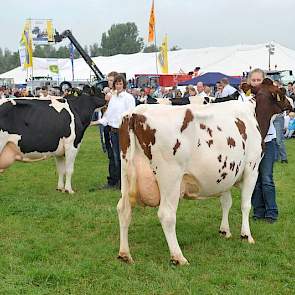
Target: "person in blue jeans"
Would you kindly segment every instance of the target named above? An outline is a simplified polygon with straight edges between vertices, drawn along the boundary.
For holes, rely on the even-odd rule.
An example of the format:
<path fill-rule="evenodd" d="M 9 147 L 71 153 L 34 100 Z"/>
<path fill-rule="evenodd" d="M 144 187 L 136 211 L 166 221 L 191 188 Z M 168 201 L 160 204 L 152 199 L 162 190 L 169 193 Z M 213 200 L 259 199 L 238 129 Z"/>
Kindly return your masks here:
<path fill-rule="evenodd" d="M 103 116 L 99 121 L 100 124 L 110 127 L 110 139 L 112 151 L 114 159 L 115 173 L 115 185 L 118 189 L 120 187 L 121 177 L 121 167 L 120 152 L 119 131 L 122 115 L 127 112 L 135 108 L 135 100 L 133 96 L 126 91 L 127 84 L 124 75 L 118 74 L 114 79 L 113 86 L 113 90 L 111 98 L 109 102 L 108 107 Z"/>
<path fill-rule="evenodd" d="M 264 151 L 264 155 L 260 163 L 258 173 L 258 177 L 257 182 L 254 189 L 251 200 L 253 208 L 253 216 L 254 220 L 262 219 L 268 221 L 266 222 L 272 223 L 276 221 L 278 217 L 278 208 L 276 202 L 276 193 L 275 184 L 273 178 L 273 168 L 275 160 L 276 152 L 276 131 L 274 126 L 271 121 L 268 132 L 264 140 L 265 146 Z M 256 86 L 260 85 L 265 77 L 264 72 L 260 69 L 256 69 L 249 73 L 248 79 L 248 83 L 252 86 Z"/>
<path fill-rule="evenodd" d="M 277 220 L 278 216 L 278 208 L 276 202 L 276 193 L 275 186 L 273 178 L 273 167 L 275 160 L 276 144 L 276 140 L 274 139 L 265 143 L 264 155 L 260 163 L 258 177 L 257 181 L 252 197 L 253 215 L 254 219 L 264 219 L 269 222 L 272 223 Z"/>
<path fill-rule="evenodd" d="M 288 163 L 286 149 L 285 145 L 284 130 L 284 115 L 283 113 L 277 115 L 273 123 L 276 130 L 276 141 L 275 160 L 277 161 L 281 160 L 281 163 Z"/>

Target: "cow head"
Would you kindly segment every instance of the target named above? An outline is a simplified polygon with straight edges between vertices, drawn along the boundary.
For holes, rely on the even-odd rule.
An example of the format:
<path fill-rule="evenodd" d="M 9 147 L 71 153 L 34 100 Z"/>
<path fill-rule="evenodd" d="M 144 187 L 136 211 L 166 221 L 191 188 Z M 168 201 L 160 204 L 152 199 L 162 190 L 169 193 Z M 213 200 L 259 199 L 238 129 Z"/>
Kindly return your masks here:
<path fill-rule="evenodd" d="M 273 84 L 272 80 L 268 78 L 265 78 L 262 84 L 256 88 L 252 89 L 253 93 L 256 94 L 256 100 L 260 99 L 264 101 L 265 100 L 267 101 L 269 106 L 273 113 L 274 114 L 289 110 L 289 111 L 293 110 L 291 105 L 286 97 L 284 89 L 279 88 Z"/>
<path fill-rule="evenodd" d="M 266 135 L 269 128 L 271 117 L 275 114 L 281 113 L 286 110 L 292 110 L 292 107 L 282 90 L 273 84 L 272 80 L 266 78 L 261 85 L 254 88 L 251 88 L 251 92 L 255 94 L 256 106 L 256 116 L 261 130 L 262 138 L 264 139 Z"/>
<path fill-rule="evenodd" d="M 249 86 L 249 84 L 245 82 L 241 84 L 240 88 L 248 97 L 252 92 L 251 88 L 252 88 L 250 84 Z"/>

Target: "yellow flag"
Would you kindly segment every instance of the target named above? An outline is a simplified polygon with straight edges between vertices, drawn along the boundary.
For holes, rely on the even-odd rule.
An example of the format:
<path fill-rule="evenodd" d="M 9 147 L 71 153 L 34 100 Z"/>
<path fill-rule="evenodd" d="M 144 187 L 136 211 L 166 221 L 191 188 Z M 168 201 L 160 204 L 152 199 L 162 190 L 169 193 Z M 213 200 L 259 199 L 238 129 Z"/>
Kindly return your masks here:
<path fill-rule="evenodd" d="M 20 45 L 25 47 L 26 54 L 25 55 L 24 63 L 23 65 L 25 69 L 29 68 L 33 66 L 33 54 L 32 41 L 30 21 L 28 19 L 25 23 L 24 29 L 22 33 L 21 43 Z"/>
<path fill-rule="evenodd" d="M 168 41 L 167 34 L 164 39 L 160 48 L 160 52 L 158 54 L 158 59 L 162 74 L 168 74 Z"/>
<path fill-rule="evenodd" d="M 54 42 L 54 31 L 53 27 L 52 20 L 47 20 L 47 30 L 48 42 Z"/>
<path fill-rule="evenodd" d="M 153 42 L 155 39 L 155 21 L 154 4 L 154 0 L 153 0 L 150 14 L 149 25 L 149 31 L 148 42 Z"/>

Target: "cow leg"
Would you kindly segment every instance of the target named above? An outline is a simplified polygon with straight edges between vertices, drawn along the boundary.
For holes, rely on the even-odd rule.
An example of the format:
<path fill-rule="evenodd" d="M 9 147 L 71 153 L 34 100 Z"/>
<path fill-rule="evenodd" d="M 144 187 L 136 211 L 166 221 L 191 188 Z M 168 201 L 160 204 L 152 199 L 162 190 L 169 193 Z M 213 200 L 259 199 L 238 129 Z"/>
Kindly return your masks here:
<path fill-rule="evenodd" d="M 123 159 L 121 167 L 121 191 L 122 195 L 117 205 L 117 211 L 119 219 L 120 229 L 120 246 L 118 258 L 125 262 L 129 263 L 133 263 L 133 260 L 130 254 L 129 244 L 128 239 L 128 231 L 131 220 L 131 210 L 132 210 L 130 201 L 129 196 L 130 183 L 128 182 L 127 169 L 127 163 Z"/>
<path fill-rule="evenodd" d="M 252 172 L 252 168 L 251 171 L 244 171 L 244 174 L 243 181 L 241 184 L 241 205 L 242 217 L 241 238 L 243 239 L 247 239 L 249 243 L 255 243 L 250 231 L 249 218 L 249 216 L 251 208 L 251 199 L 255 186 L 257 179 L 258 173 L 257 169 L 253 171 Z"/>
<path fill-rule="evenodd" d="M 60 191 L 64 192 L 65 184 L 64 185 L 65 169 L 65 157 L 63 156 L 57 156 L 55 157 L 56 163 L 56 165 L 58 173 L 58 181 L 57 190 Z"/>
<path fill-rule="evenodd" d="M 71 183 L 71 179 L 74 169 L 74 163 L 78 150 L 72 146 L 72 147 L 67 148 L 65 152 L 65 174 L 66 178 L 65 187 L 65 192 L 72 194 L 75 192 L 72 189 Z"/>
<path fill-rule="evenodd" d="M 128 263 L 133 263 L 133 260 L 131 256 L 129 247 L 128 238 L 128 231 L 131 220 L 131 206 L 127 195 L 121 197 L 117 205 L 117 210 L 119 218 L 120 230 L 120 248 L 118 258 Z"/>
<path fill-rule="evenodd" d="M 228 191 L 221 194 L 220 200 L 222 207 L 222 219 L 220 227 L 219 233 L 224 234 L 226 238 L 230 238 L 231 236 L 231 235 L 228 218 L 229 214 L 229 211 L 232 205 L 232 198 L 231 193 L 232 192 Z"/>
<path fill-rule="evenodd" d="M 170 252 L 171 258 L 171 262 L 176 265 L 183 265 L 188 264 L 187 259 L 183 255 L 177 240 L 176 231 L 176 213 L 179 201 L 180 193 L 180 182 L 172 176 L 171 179 L 168 175 L 164 175 L 166 179 L 170 179 L 169 183 L 159 183 L 161 198 L 160 204 L 158 212 L 158 216 L 162 226 L 168 245 Z M 179 175 L 178 179 L 183 179 Z M 169 172 L 169 169 L 165 170 Z M 177 172 L 174 173 L 177 174 Z"/>

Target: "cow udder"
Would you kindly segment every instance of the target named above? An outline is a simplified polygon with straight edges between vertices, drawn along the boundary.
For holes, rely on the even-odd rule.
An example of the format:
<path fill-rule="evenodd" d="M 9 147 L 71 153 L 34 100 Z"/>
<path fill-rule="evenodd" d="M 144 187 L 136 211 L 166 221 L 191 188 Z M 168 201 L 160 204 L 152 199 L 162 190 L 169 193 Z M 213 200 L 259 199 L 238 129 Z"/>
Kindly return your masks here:
<path fill-rule="evenodd" d="M 136 172 L 136 185 L 137 195 L 136 193 L 137 202 L 145 206 L 155 207 L 159 206 L 160 202 L 160 194 L 157 181 L 153 172 L 149 164 L 146 160 L 139 156 L 135 157 L 134 161 Z"/>

